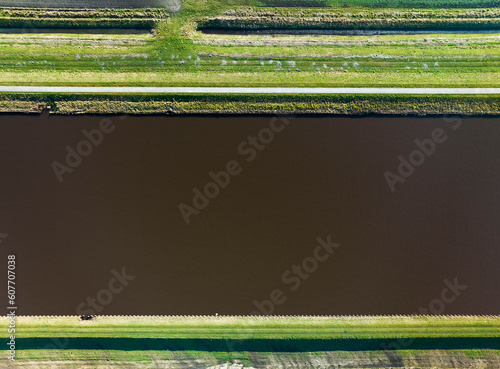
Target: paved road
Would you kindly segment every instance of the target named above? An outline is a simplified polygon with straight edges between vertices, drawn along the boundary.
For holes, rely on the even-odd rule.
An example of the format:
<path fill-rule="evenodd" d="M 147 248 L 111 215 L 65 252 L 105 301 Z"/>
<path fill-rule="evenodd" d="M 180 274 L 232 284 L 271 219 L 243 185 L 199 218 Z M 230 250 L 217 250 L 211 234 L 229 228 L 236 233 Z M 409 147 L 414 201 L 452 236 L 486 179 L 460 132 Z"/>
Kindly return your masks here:
<path fill-rule="evenodd" d="M 35 86 L 0 86 L 0 92 L 15 92 L 70 93 L 114 93 L 118 94 L 135 93 L 207 93 L 240 94 L 468 94 L 500 94 L 500 88 L 277 88 L 271 87 L 267 88 L 221 87 L 57 87 Z"/>

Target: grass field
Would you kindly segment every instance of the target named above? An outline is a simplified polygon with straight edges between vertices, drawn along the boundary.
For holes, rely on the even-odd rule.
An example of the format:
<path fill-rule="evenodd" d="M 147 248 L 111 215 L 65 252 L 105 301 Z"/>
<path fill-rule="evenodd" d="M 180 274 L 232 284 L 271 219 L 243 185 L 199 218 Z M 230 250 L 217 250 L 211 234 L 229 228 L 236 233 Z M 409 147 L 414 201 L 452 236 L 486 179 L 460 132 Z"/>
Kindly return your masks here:
<path fill-rule="evenodd" d="M 412 36 L 405 39 L 395 35 L 381 36 L 292 37 L 213 35 L 195 34 L 188 44 L 160 39 L 147 35 L 104 35 L 100 36 L 56 34 L 2 34 L 0 38 L 0 80 L 3 85 L 55 85 L 204 86 L 299 86 L 336 87 L 340 86 L 429 87 L 495 87 L 500 85 L 500 34 L 458 36 L 442 34 Z"/>
<path fill-rule="evenodd" d="M 55 28 L 45 33 L 0 33 L 0 85 L 120 86 L 335 87 L 500 87 L 500 12 L 491 1 L 472 1 L 463 9 L 460 1 L 445 0 L 441 1 L 414 0 L 404 3 L 393 1 L 385 7 L 373 7 L 369 0 L 307 0 L 306 6 L 300 1 L 289 0 L 271 4 L 288 7 L 269 7 L 270 1 L 244 0 L 184 0 L 182 13 L 170 16 L 161 10 L 52 10 L 0 9 L 0 27 L 27 25 L 29 29 L 43 27 L 85 29 L 91 27 L 154 28 L 151 34 L 110 34 L 60 33 Z M 299 30 L 304 29 L 356 31 L 381 30 L 425 30 L 426 34 L 354 34 L 350 35 L 264 34 L 251 33 L 257 28 L 271 30 Z M 236 29 L 252 31 L 248 34 L 235 34 Z M 210 32 L 214 29 L 224 30 L 225 34 Z"/>
<path fill-rule="evenodd" d="M 168 359 L 170 367 L 186 367 L 196 362 L 200 365 L 211 366 L 229 363 L 258 367 L 277 358 L 299 362 L 298 367 L 310 367 L 312 361 L 317 360 L 340 364 L 344 361 L 361 360 L 359 364 L 370 362 L 401 363 L 400 368 L 414 364 L 431 365 L 434 359 L 445 363 L 450 357 L 463 358 L 459 368 L 480 363 L 500 364 L 500 318 L 496 317 L 106 317 L 102 316 L 92 321 L 80 321 L 78 317 L 18 317 L 16 328 L 17 361 L 19 365 L 36 361 L 40 366 L 51 361 L 57 367 L 74 367 L 92 364 L 94 368 L 103 363 L 125 365 L 132 362 L 138 365 L 162 367 Z"/>

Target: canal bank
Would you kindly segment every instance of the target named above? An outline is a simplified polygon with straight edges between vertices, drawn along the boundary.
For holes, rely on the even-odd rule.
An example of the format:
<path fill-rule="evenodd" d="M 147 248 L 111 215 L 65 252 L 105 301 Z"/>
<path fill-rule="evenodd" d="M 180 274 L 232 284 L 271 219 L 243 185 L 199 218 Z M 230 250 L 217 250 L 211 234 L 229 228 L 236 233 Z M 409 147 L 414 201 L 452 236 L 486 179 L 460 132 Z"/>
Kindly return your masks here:
<path fill-rule="evenodd" d="M 340 89 L 342 93 L 326 93 L 338 89 L 296 89 L 301 93 L 288 93 L 288 89 L 283 93 L 278 93 L 273 88 L 264 93 L 251 93 L 241 92 L 233 94 L 214 89 L 214 94 L 187 88 L 184 92 L 161 93 L 146 89 L 141 92 L 128 93 L 126 88 L 123 92 L 83 93 L 53 92 L 41 92 L 45 87 L 32 87 L 32 92 L 0 92 L 0 113 L 40 113 L 46 110 L 53 114 L 73 115 L 80 114 L 180 115 L 193 114 L 206 114 L 210 115 L 223 114 L 317 114 L 340 115 L 367 115 L 371 114 L 390 115 L 441 115 L 445 114 L 466 115 L 487 115 L 496 116 L 500 114 L 500 95 L 493 93 L 483 94 L 472 88 L 470 94 L 463 92 L 453 95 L 452 91 L 459 93 L 459 89 L 450 89 L 451 94 L 443 94 L 428 92 L 414 94 L 410 93 L 400 94 L 392 92 L 399 90 L 363 89 L 364 93 L 358 93 L 356 89 Z M 183 90 L 172 87 L 172 91 Z"/>

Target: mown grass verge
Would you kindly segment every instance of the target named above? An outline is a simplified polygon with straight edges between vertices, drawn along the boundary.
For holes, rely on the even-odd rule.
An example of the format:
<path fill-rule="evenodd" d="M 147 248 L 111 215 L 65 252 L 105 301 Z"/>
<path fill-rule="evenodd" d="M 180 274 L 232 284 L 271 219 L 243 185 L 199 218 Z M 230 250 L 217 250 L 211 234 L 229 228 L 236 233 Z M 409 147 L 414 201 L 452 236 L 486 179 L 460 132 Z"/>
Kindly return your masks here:
<path fill-rule="evenodd" d="M 21 338 L 77 337 L 82 338 L 100 337 L 105 338 L 151 338 L 174 339 L 208 339 L 219 340 L 228 339 L 282 340 L 363 339 L 388 339 L 409 337 L 432 338 L 491 338 L 496 346 L 500 337 L 500 316 L 400 316 L 395 317 L 375 316 L 352 317 L 348 316 L 317 317 L 303 316 L 294 317 L 278 316 L 161 316 L 157 317 L 125 316 L 97 316 L 92 320 L 81 321 L 78 316 L 55 317 L 44 316 L 38 317 L 28 317 L 18 316 L 16 328 L 23 333 Z M 0 321 L 7 321 L 7 317 L 1 317 Z M 242 339 L 242 332 L 247 335 Z"/>
<path fill-rule="evenodd" d="M 131 95 L 87 94 L 5 94 L 0 94 L 0 112 L 40 113 L 48 109 L 56 114 L 170 114 L 174 115 L 183 114 L 311 114 L 362 115 L 373 114 L 421 115 L 459 114 L 464 115 L 500 115 L 500 96 L 492 95 L 445 95 L 424 96 L 420 95 L 269 95 L 264 96 L 246 95 L 208 94 Z"/>
<path fill-rule="evenodd" d="M 177 317 L 173 316 L 151 317 L 125 317 L 99 316 L 89 321 L 81 321 L 78 316 L 58 317 L 28 317 L 18 316 L 16 325 L 17 339 L 17 360 L 25 365 L 50 363 L 50 368 L 80 368 L 88 365 L 109 367 L 126 367 L 145 368 L 157 367 L 186 368 L 194 365 L 211 366 L 228 363 L 249 366 L 266 366 L 276 362 L 293 364 L 297 368 L 310 368 L 321 362 L 327 367 L 346 366 L 359 368 L 366 367 L 436 367 L 436 363 L 442 368 L 450 367 L 461 368 L 474 366 L 480 363 L 493 367 L 499 362 L 500 342 L 500 318 L 493 316 L 467 316 L 445 317 L 434 316 L 362 317 L 237 317 L 225 316 Z M 7 323 L 7 317 L 0 317 L 0 322 Z"/>

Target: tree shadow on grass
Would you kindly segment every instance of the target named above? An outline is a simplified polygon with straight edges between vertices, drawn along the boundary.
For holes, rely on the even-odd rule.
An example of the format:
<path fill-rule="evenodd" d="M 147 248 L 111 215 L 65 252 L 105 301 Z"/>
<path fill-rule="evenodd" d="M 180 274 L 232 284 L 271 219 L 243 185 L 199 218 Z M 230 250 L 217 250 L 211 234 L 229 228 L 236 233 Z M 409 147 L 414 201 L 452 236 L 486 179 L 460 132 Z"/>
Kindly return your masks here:
<path fill-rule="evenodd" d="M 89 337 L 64 337 L 44 338 L 33 337 L 16 339 L 17 348 L 21 350 L 56 348 L 52 343 L 54 339 L 67 343 L 63 349 L 114 350 L 135 351 L 156 350 L 225 352 L 238 351 L 261 352 L 302 352 L 325 351 L 372 351 L 397 348 L 397 339 L 286 339 L 181 339 L 159 338 L 127 338 Z M 450 350 L 473 349 L 500 349 L 500 337 L 462 337 L 458 338 L 415 338 L 404 348 L 418 350 Z"/>

